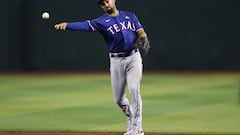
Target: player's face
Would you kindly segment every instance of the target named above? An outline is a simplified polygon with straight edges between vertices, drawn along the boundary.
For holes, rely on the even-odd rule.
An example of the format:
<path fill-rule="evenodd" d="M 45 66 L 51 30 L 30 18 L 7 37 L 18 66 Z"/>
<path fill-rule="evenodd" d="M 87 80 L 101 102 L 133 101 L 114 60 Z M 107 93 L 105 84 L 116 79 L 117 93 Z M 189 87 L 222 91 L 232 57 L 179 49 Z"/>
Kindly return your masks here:
<path fill-rule="evenodd" d="M 116 8 L 115 4 L 115 0 L 103 0 L 100 4 L 101 7 L 104 11 L 105 12 L 109 14 L 112 14 Z"/>

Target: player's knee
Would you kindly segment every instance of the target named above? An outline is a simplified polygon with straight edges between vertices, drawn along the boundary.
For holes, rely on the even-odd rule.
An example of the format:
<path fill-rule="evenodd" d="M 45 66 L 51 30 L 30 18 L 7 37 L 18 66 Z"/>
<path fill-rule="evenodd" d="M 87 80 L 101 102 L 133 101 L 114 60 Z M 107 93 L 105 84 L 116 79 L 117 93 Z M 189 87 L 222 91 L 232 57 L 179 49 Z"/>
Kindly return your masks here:
<path fill-rule="evenodd" d="M 132 113 L 130 109 L 130 107 L 131 106 L 127 105 L 121 103 L 117 103 L 127 117 L 129 117 L 133 114 Z"/>
<path fill-rule="evenodd" d="M 138 85 L 134 84 L 133 85 L 129 85 L 128 88 L 130 91 L 138 91 L 139 89 Z"/>
<path fill-rule="evenodd" d="M 123 102 L 122 104 L 121 100 L 118 100 L 114 102 L 120 107 L 123 106 Z"/>
<path fill-rule="evenodd" d="M 118 100 L 117 102 L 116 100 L 116 104 L 121 108 L 123 108 L 128 105 L 128 104 L 122 101 L 123 100 Z"/>

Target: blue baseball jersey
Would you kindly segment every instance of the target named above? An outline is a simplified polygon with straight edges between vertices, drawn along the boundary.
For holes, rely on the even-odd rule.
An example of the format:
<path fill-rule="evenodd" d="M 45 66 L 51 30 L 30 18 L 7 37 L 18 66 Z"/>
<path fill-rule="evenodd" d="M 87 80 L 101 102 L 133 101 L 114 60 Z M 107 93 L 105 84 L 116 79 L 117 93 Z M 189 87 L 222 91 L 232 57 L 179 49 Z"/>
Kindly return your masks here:
<path fill-rule="evenodd" d="M 115 53 L 116 52 L 124 52 L 132 50 L 134 48 L 134 44 L 137 38 L 136 32 L 141 29 L 142 29 L 142 26 L 137 18 L 134 13 L 123 11 L 119 11 L 119 15 L 117 16 L 110 16 L 106 14 L 98 18 L 89 21 L 89 24 L 92 30 L 100 32 L 103 36 L 108 45 L 109 52 Z"/>
<path fill-rule="evenodd" d="M 102 34 L 108 46 L 109 52 L 114 53 L 122 52 L 126 52 L 131 50 L 134 49 L 134 44 L 137 39 L 137 35 L 136 32 L 142 29 L 144 29 L 143 28 L 135 14 L 130 12 L 123 11 L 119 11 L 119 15 L 117 16 L 110 16 L 107 14 L 105 14 L 95 19 L 84 22 L 72 23 L 68 23 L 68 27 L 67 28 L 71 30 L 82 30 L 87 31 L 98 32 Z"/>

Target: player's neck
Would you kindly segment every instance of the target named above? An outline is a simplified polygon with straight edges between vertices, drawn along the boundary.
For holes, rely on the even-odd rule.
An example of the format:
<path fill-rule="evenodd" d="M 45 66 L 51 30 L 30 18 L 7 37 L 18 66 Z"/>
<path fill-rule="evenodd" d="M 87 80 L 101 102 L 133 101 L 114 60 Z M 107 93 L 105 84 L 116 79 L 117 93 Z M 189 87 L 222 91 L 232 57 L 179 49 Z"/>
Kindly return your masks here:
<path fill-rule="evenodd" d="M 119 10 L 118 9 L 114 9 L 112 13 L 107 15 L 111 16 L 118 16 L 119 12 Z"/>

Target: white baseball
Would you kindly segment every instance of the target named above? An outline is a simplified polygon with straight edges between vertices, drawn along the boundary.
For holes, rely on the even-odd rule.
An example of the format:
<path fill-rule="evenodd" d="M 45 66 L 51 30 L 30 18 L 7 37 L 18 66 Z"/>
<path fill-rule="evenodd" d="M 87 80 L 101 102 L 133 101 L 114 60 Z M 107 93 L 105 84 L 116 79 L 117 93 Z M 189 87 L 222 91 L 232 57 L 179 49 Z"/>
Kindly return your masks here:
<path fill-rule="evenodd" d="M 50 16 L 48 12 L 44 12 L 42 15 L 42 19 L 49 19 Z"/>

